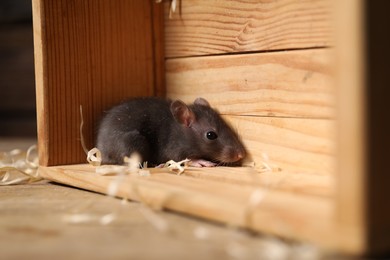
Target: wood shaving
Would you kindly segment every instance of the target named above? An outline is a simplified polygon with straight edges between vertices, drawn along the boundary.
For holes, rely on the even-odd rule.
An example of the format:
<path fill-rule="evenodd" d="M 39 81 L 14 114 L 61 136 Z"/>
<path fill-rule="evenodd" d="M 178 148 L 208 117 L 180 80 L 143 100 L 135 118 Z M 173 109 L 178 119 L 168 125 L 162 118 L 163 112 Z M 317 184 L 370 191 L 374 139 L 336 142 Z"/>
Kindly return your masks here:
<path fill-rule="evenodd" d="M 111 214 L 107 214 L 103 216 L 99 219 L 100 224 L 103 225 L 107 225 L 114 221 L 116 218 L 116 214 L 114 213 L 109 213 Z"/>
<path fill-rule="evenodd" d="M 38 181 L 43 179 L 38 175 L 38 156 L 36 151 L 37 149 L 36 145 L 33 145 L 25 152 L 19 149 L 15 149 L 9 152 L 3 152 L 0 156 L 0 186 L 8 185 L 23 184 L 30 183 Z"/>
<path fill-rule="evenodd" d="M 147 162 L 141 163 L 140 161 L 140 157 L 137 153 L 133 153 L 130 157 L 124 157 L 124 161 L 126 165 L 101 165 L 101 153 L 97 148 L 93 148 L 89 153 L 96 155 L 96 159 L 94 159 L 97 163 L 94 165 L 91 161 L 90 164 L 96 167 L 95 172 L 100 175 L 107 176 L 116 176 L 130 174 L 137 174 L 140 176 L 151 176 L 150 171 L 146 169 L 147 167 Z"/>
<path fill-rule="evenodd" d="M 143 177 L 151 175 L 149 171 L 143 167 L 148 165 L 145 163 L 141 164 L 141 157 L 137 153 L 133 153 L 130 157 L 124 157 L 124 161 L 126 165 L 105 165 L 96 167 L 95 172 L 100 175 L 107 176 L 116 176 L 109 184 L 107 191 L 107 195 L 115 197 L 116 196 L 120 186 L 125 180 L 127 175 L 132 174 L 136 174 Z M 99 149 L 94 148 L 97 150 Z"/>
<path fill-rule="evenodd" d="M 178 162 L 173 161 L 175 160 L 171 160 L 165 163 L 164 168 L 167 168 L 172 171 L 177 173 L 177 175 L 179 175 L 183 173 L 188 166 L 188 163 L 191 161 L 188 159 L 183 160 Z"/>
<path fill-rule="evenodd" d="M 93 148 L 87 152 L 87 160 L 90 165 L 96 166 L 100 166 L 102 161 L 102 158 L 100 150 L 96 148 Z"/>
<path fill-rule="evenodd" d="M 174 12 L 175 14 L 177 4 L 177 0 L 171 0 L 170 4 L 169 13 L 169 19 L 172 19 L 173 17 Z"/>
<path fill-rule="evenodd" d="M 102 162 L 102 158 L 100 150 L 95 147 L 90 150 L 88 150 L 86 146 L 84 137 L 83 132 L 84 121 L 82 105 L 81 104 L 79 108 L 80 112 L 80 121 L 81 119 L 80 126 L 80 130 L 79 128 L 80 134 L 80 139 L 81 145 L 84 151 L 87 156 L 87 162 L 91 165 L 96 166 L 100 166 Z"/>
<path fill-rule="evenodd" d="M 96 222 L 102 225 L 107 225 L 113 222 L 117 217 L 115 213 L 112 213 L 106 214 L 102 216 L 98 216 L 94 214 L 84 213 L 79 214 L 75 213 L 77 214 L 67 214 L 62 217 L 62 221 L 63 221 L 70 224 L 79 224 L 94 223 Z"/>
<path fill-rule="evenodd" d="M 177 0 L 172 0 L 170 1 L 169 12 L 169 19 L 172 19 L 177 7 Z M 162 3 L 162 0 L 155 0 L 155 3 Z"/>
<path fill-rule="evenodd" d="M 80 134 L 80 141 L 83 149 L 86 155 L 88 152 L 88 150 L 85 143 L 85 140 L 83 136 L 83 130 L 84 122 L 82 106 L 81 104 L 79 107 L 81 121 L 80 124 L 80 130 L 79 128 Z"/>
<path fill-rule="evenodd" d="M 271 164 L 270 161 L 268 154 L 267 154 L 263 152 L 262 154 L 261 152 L 262 160 L 258 166 L 255 162 L 253 162 L 253 166 L 257 171 L 261 173 L 266 172 L 276 172 L 281 171 L 281 168 L 280 168 L 276 166 Z"/>
<path fill-rule="evenodd" d="M 83 214 L 74 214 L 64 215 L 62 218 L 63 221 L 67 223 L 74 224 L 86 223 L 90 222 L 96 218 L 90 214 L 85 213 Z"/>
<path fill-rule="evenodd" d="M 254 168 L 257 172 L 261 173 L 266 172 L 275 172 L 283 170 L 277 166 L 273 165 L 270 161 L 268 154 L 267 154 L 263 152 L 261 154 L 262 160 L 259 162 L 255 162 L 251 156 L 247 156 L 242 163 L 241 167 L 247 167 Z"/>
<path fill-rule="evenodd" d="M 37 145 L 33 145 L 29 147 L 26 153 L 26 157 L 25 162 L 32 168 L 37 169 L 39 165 L 39 159 L 37 151 Z"/>
<path fill-rule="evenodd" d="M 151 175 L 151 174 L 149 170 L 141 169 L 138 171 L 138 175 L 141 176 L 146 177 Z"/>

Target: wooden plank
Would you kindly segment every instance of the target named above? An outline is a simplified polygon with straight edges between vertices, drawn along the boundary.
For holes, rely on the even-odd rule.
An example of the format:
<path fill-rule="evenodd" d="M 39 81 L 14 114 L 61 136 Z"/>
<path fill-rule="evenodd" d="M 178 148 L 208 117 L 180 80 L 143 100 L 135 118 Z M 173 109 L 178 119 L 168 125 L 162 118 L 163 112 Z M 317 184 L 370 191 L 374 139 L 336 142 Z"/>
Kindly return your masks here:
<path fill-rule="evenodd" d="M 153 35 L 154 66 L 153 65 L 154 73 L 154 95 L 163 97 L 166 95 L 166 91 L 165 82 L 166 84 L 165 75 L 165 59 L 164 24 L 164 9 L 163 11 L 164 6 L 161 4 L 152 4 L 152 11 Z"/>
<path fill-rule="evenodd" d="M 85 156 L 80 144 L 80 136 L 79 129 L 81 120 L 79 109 L 82 104 L 84 115 L 84 136 L 88 147 L 92 147 L 94 136 L 94 128 L 103 110 L 129 96 L 153 95 L 161 84 L 154 79 L 157 72 L 153 70 L 155 54 L 162 58 L 153 47 L 153 29 L 158 28 L 153 22 L 151 1 L 135 1 L 117 0 L 111 1 L 97 0 L 56 1 L 42 0 L 33 0 L 33 6 L 37 101 L 40 165 L 53 165 L 82 162 Z M 154 38 L 158 43 L 158 35 Z"/>
<path fill-rule="evenodd" d="M 338 212 L 337 217 L 340 227 L 342 241 L 349 249 L 359 253 L 381 254 L 390 252 L 390 209 L 388 199 L 390 195 L 390 184 L 388 150 L 390 145 L 390 124 L 389 117 L 383 113 L 388 110 L 390 97 L 389 84 L 389 77 L 390 43 L 389 36 L 380 29 L 382 24 L 389 24 L 390 18 L 387 11 L 390 7 L 390 1 L 346 0 L 337 3 L 337 52 L 339 60 L 338 68 L 338 98 L 340 102 L 339 112 L 340 124 L 339 133 L 340 153 L 339 160 L 340 170 L 337 176 L 338 188 L 337 204 Z"/>
<path fill-rule="evenodd" d="M 228 122 L 237 130 L 249 152 L 249 161 L 254 161 L 258 168 L 264 160 L 265 155 L 268 159 L 268 164 L 274 167 L 287 171 L 317 175 L 333 175 L 335 171 L 335 125 L 334 120 L 316 119 L 282 118 L 262 117 L 240 116 L 225 116 Z"/>
<path fill-rule="evenodd" d="M 334 177 L 329 175 L 316 175 L 283 171 L 272 171 L 258 172 L 255 168 L 247 167 L 236 167 L 232 168 L 226 167 L 216 167 L 207 169 L 199 168 L 189 168 L 182 174 L 185 176 L 190 176 L 195 178 L 202 179 L 224 183 L 230 183 L 238 185 L 257 186 L 261 186 L 267 189 L 273 189 L 294 193 L 327 197 L 329 198 L 334 196 Z"/>
<path fill-rule="evenodd" d="M 169 1 L 166 2 L 165 15 L 166 26 L 165 33 L 167 57 L 179 57 L 255 51 L 276 50 L 319 47 L 332 45 L 331 17 L 332 9 L 331 1 L 325 0 L 282 0 L 260 1 L 256 0 L 244 1 L 232 1 L 187 0 L 178 2 L 179 6 L 173 16 L 169 18 Z"/>
<path fill-rule="evenodd" d="M 273 116 L 319 118 L 333 118 L 335 114 L 335 105 L 332 66 L 332 50 L 320 49 L 322 50 L 307 50 L 283 52 L 223 56 L 171 59 L 166 62 L 167 80 L 167 95 L 172 98 L 179 98 L 191 103 L 196 97 L 201 96 L 205 98 L 223 114 Z"/>
<path fill-rule="evenodd" d="M 189 167 L 180 175 L 211 182 L 232 184 L 238 186 L 253 188 L 261 187 L 268 190 L 275 190 L 293 194 L 315 196 L 327 198 L 333 198 L 335 189 L 333 176 L 308 174 L 291 172 L 287 171 L 269 172 L 259 171 L 252 167 L 219 167 L 203 168 Z M 161 182 L 165 182 L 166 175 L 170 175 L 175 174 L 163 168 L 148 168 L 147 170 L 153 175 L 153 179 Z M 70 171 L 83 172 L 89 173 L 97 168 L 84 164 L 77 164 L 75 165 L 67 165 L 66 169 Z M 61 168 L 66 166 L 57 166 Z M 190 180 L 190 178 L 185 179 Z"/>
<path fill-rule="evenodd" d="M 94 167 L 82 165 L 74 166 L 40 167 L 39 172 L 44 178 L 65 184 L 106 194 L 110 185 L 117 182 L 117 196 L 143 202 L 152 207 L 167 209 L 240 227 L 244 227 L 287 237 L 313 241 L 331 247 L 335 246 L 332 236 L 332 219 L 333 211 L 332 200 L 327 198 L 314 196 L 306 196 L 265 189 L 261 187 L 251 187 L 218 182 L 166 173 L 153 174 L 149 176 L 128 175 L 119 183 L 115 177 L 100 176 L 94 173 Z M 254 197 L 259 198 L 257 203 Z M 301 228 L 304 222 L 305 228 Z"/>
<path fill-rule="evenodd" d="M 362 30 L 364 26 L 363 9 L 363 1 L 345 0 L 336 3 L 337 40 L 336 45 L 338 78 L 336 78 L 337 96 L 339 101 L 338 114 L 339 122 L 337 132 L 338 152 L 338 169 L 336 177 L 337 189 L 335 202 L 337 209 L 336 220 L 340 237 L 340 242 L 346 250 L 361 254 L 368 252 L 367 235 L 367 208 L 365 204 L 367 200 L 366 184 L 372 173 L 367 172 L 367 155 L 365 139 L 366 133 L 365 103 L 364 102 L 366 94 L 364 79 L 365 75 L 364 42 L 365 37 Z"/>
<path fill-rule="evenodd" d="M 296 243 L 268 236 L 258 235 L 241 230 L 229 228 L 196 218 L 191 218 L 169 212 L 148 210 L 142 203 L 123 202 L 109 197 L 79 189 L 75 189 L 64 185 L 58 185 L 48 182 L 27 185 L 1 186 L 0 215 L 1 259 L 165 259 L 208 260 L 237 258 L 241 256 L 245 258 L 269 259 L 275 251 L 286 257 L 297 257 L 301 255 L 307 260 L 308 250 L 310 255 L 317 256 L 321 253 L 310 244 L 298 244 L 299 248 L 308 248 L 297 255 Z M 235 249 L 240 248 L 239 254 Z M 19 246 L 23 244 L 23 251 Z"/>

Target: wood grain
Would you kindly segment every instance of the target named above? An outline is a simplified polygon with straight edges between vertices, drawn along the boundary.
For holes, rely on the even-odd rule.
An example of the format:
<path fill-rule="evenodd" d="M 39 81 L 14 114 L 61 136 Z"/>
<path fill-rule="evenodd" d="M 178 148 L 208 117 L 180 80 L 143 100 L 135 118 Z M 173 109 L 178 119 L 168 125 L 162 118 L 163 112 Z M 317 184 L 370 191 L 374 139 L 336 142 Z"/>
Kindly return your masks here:
<path fill-rule="evenodd" d="M 167 57 L 176 57 L 206 55 L 255 51 L 277 50 L 320 47 L 332 45 L 331 18 L 331 1 L 325 0 L 286 0 L 278 1 L 274 0 L 266 1 L 251 0 L 247 1 L 232 1 L 186 0 L 177 2 L 181 4 L 170 20 L 169 15 L 169 2 L 165 2 L 166 31 L 165 29 L 166 53 Z"/>
<path fill-rule="evenodd" d="M 283 118 L 240 116 L 225 116 L 225 118 L 239 134 L 249 153 L 249 161 L 255 161 L 256 167 L 260 167 L 262 162 L 266 162 L 273 167 L 287 171 L 317 175 L 335 175 L 335 152 L 336 147 L 335 138 L 335 123 L 333 120 L 311 119 Z"/>
<path fill-rule="evenodd" d="M 165 26 L 164 19 L 164 14 L 163 5 L 159 3 L 154 3 L 156 4 L 152 4 L 152 17 L 153 35 L 152 33 L 153 38 L 154 64 L 153 68 L 154 72 L 154 95 L 162 97 L 166 96 L 166 89 L 165 82 L 166 84 L 165 75 L 165 51 L 164 24 Z"/>
<path fill-rule="evenodd" d="M 159 27 L 153 21 L 152 13 L 158 12 L 158 8 L 152 9 L 152 1 L 129 1 L 123 0 L 105 1 L 85 0 L 65 1 L 33 0 L 33 7 L 35 55 L 39 146 L 41 165 L 53 165 L 75 163 L 84 161 L 85 155 L 81 147 L 79 129 L 81 121 L 79 109 L 83 105 L 84 119 L 84 136 L 88 147 L 93 148 L 95 127 L 104 109 L 130 96 L 141 96 L 152 95 L 163 85 L 157 80 L 164 80 L 161 76 L 155 79 L 158 72 L 153 69 L 154 63 L 159 63 L 154 59 L 162 58 L 161 53 L 154 49 L 153 40 L 159 43 L 159 37 L 157 32 L 154 38 L 153 33 Z"/>
<path fill-rule="evenodd" d="M 194 167 L 189 167 L 179 176 L 186 176 L 185 180 L 191 181 L 191 179 L 199 179 L 207 181 L 210 183 L 217 183 L 226 184 L 251 188 L 261 187 L 265 189 L 274 190 L 295 194 L 327 198 L 333 198 L 335 189 L 333 176 L 325 175 L 316 175 L 292 172 L 284 170 L 276 171 L 259 171 L 254 167 L 225 167 L 220 166 L 216 167 L 206 167 L 202 168 Z M 167 175 L 177 175 L 165 168 L 146 168 L 152 176 L 153 180 L 164 183 Z M 95 172 L 96 168 L 86 164 L 76 164 L 74 165 L 47 167 L 49 169 L 65 168 L 70 171 L 90 173 Z M 168 182 L 173 183 L 169 179 Z M 120 166 L 124 168 L 127 166 Z"/>
<path fill-rule="evenodd" d="M 171 59 L 166 62 L 167 94 L 169 98 L 179 98 L 191 103 L 196 97 L 201 96 L 205 98 L 223 114 L 272 116 L 318 118 L 333 118 L 335 114 L 335 94 L 332 69 L 333 51 L 326 50 L 307 50 L 271 53 L 189 58 Z"/>
<path fill-rule="evenodd" d="M 231 184 L 257 187 L 261 186 L 267 189 L 274 189 L 296 194 L 303 194 L 327 197 L 329 198 L 334 196 L 334 177 L 329 175 L 317 175 L 291 172 L 287 171 L 270 171 L 260 172 L 251 167 L 216 167 L 207 169 L 199 168 L 189 168 L 182 174 L 185 176 L 190 176 L 195 178 L 224 183 L 231 183 Z"/>
<path fill-rule="evenodd" d="M 258 231 L 266 232 L 287 237 L 313 241 L 322 245 L 333 247 L 338 244 L 332 239 L 332 217 L 333 213 L 332 200 L 328 198 L 287 193 L 275 190 L 271 190 L 260 187 L 243 186 L 177 175 L 169 173 L 160 173 L 145 177 L 129 175 L 122 181 L 118 183 L 116 196 L 143 202 L 154 208 L 162 208 L 171 210 L 236 226 L 243 227 Z M 102 193 L 107 193 L 110 183 L 114 182 L 116 177 L 98 176 L 92 166 L 74 165 L 73 166 L 41 167 L 39 171 L 42 176 L 50 180 L 77 187 Z M 251 198 L 256 193 L 262 197 L 261 201 L 252 205 Z"/>
<path fill-rule="evenodd" d="M 117 200 L 107 196 L 45 181 L 46 182 L 27 185 L 1 186 L 0 214 L 1 259 L 165 259 L 205 260 L 237 258 L 232 249 L 238 245 L 246 258 L 267 259 L 280 247 L 283 256 L 297 258 L 296 243 L 269 236 L 258 235 L 238 229 L 230 228 L 197 218 L 192 218 L 170 212 L 154 211 L 140 203 Z M 300 248 L 308 246 L 312 248 L 311 244 L 300 244 Z M 306 250 L 299 255 L 307 256 Z M 317 256 L 317 250 L 310 254 Z M 23 251 L 19 246 L 23 244 Z"/>

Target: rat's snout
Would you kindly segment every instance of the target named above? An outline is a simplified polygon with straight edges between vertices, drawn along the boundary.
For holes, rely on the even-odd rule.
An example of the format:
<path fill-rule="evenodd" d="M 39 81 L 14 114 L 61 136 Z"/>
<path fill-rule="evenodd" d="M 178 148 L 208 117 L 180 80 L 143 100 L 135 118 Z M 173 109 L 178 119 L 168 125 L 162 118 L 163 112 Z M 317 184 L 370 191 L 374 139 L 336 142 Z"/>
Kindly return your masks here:
<path fill-rule="evenodd" d="M 222 155 L 223 158 L 222 161 L 227 162 L 236 162 L 242 160 L 246 156 L 246 152 L 244 148 L 240 148 L 228 147 L 223 150 Z"/>
<path fill-rule="evenodd" d="M 235 151 L 232 157 L 234 163 L 235 162 L 239 161 L 245 158 L 246 154 L 246 152 L 244 148 L 240 149 L 235 149 Z"/>
<path fill-rule="evenodd" d="M 235 155 L 236 159 L 235 157 L 236 160 L 234 161 L 238 161 L 244 158 L 246 154 L 244 150 L 240 151 L 239 151 L 235 154 L 236 156 Z"/>

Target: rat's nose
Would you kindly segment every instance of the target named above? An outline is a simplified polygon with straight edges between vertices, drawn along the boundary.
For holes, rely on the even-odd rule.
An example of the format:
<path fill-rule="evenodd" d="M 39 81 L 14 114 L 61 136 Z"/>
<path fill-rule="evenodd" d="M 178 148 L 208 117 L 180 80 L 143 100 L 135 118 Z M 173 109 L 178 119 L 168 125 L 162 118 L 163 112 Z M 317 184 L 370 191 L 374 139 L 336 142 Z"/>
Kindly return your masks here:
<path fill-rule="evenodd" d="M 221 154 L 223 155 L 219 158 L 222 158 L 219 160 L 226 162 L 237 162 L 241 160 L 246 156 L 246 152 L 245 149 L 243 149 L 232 147 L 226 147 Z"/>
<path fill-rule="evenodd" d="M 238 151 L 235 155 L 235 161 L 238 161 L 244 158 L 245 156 L 245 152 L 243 151 Z"/>

